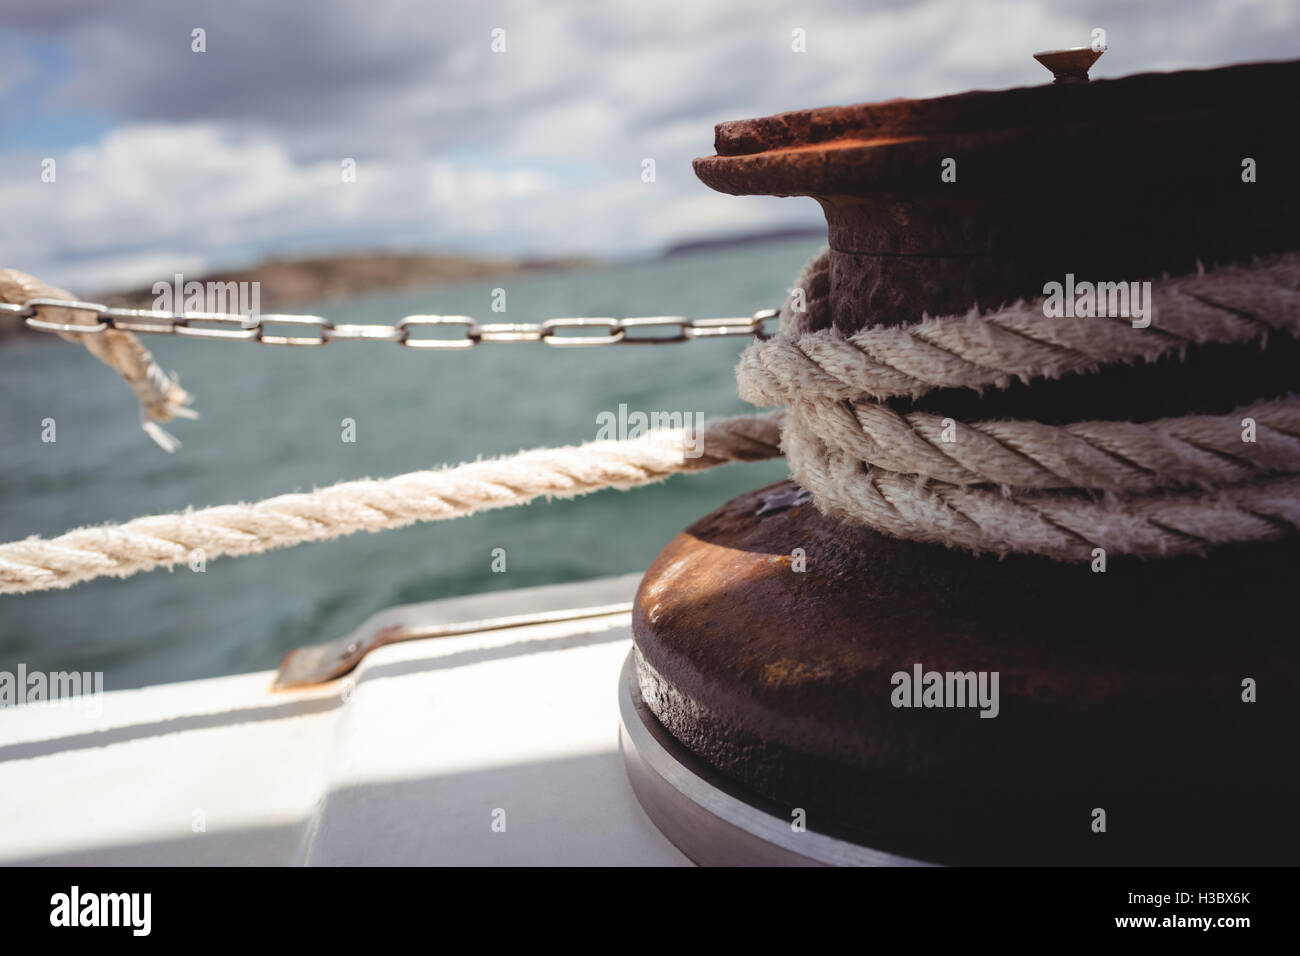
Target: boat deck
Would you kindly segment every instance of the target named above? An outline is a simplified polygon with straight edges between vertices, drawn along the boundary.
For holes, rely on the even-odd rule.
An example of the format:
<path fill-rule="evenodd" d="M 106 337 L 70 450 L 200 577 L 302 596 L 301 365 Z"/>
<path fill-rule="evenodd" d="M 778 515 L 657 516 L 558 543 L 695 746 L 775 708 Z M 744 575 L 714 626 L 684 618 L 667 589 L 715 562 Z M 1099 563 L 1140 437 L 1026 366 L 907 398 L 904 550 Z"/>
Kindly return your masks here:
<path fill-rule="evenodd" d="M 632 792 L 619 750 L 618 679 L 631 644 L 629 613 L 391 644 L 371 652 L 351 675 L 314 688 L 272 691 L 273 671 L 104 693 L 97 708 L 54 702 L 0 709 L 0 864 L 485 865 L 689 865 L 689 861 L 648 820 Z M 639 574 L 580 583 L 484 594 L 389 609 L 357 632 L 388 623 L 425 626 L 564 608 L 594 607 L 632 600 Z"/>

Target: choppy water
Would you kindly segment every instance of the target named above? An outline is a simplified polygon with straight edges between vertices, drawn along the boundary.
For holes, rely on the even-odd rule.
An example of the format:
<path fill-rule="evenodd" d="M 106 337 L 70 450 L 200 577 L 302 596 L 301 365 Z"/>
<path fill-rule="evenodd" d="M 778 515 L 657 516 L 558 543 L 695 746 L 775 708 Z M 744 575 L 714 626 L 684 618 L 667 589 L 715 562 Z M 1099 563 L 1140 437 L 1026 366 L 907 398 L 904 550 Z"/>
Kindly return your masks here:
<path fill-rule="evenodd" d="M 732 370 L 743 340 L 705 340 L 677 346 L 569 351 L 529 345 L 484 346 L 467 352 L 425 354 L 381 344 L 337 344 L 315 351 L 151 337 L 146 341 L 165 368 L 177 370 L 203 417 L 171 429 L 185 444 L 174 456 L 158 451 L 139 428 L 134 398 L 118 378 L 79 347 L 58 341 L 25 341 L 0 347 L 0 540 L 54 535 L 72 527 L 307 490 L 342 480 L 383 476 L 538 446 L 581 442 L 596 437 L 598 413 L 625 403 L 632 409 L 732 414 L 750 410 L 737 396 Z M 299 547 L 252 557 L 210 561 L 202 574 L 183 569 L 87 582 L 67 591 L 0 597 L 0 669 L 104 671 L 106 690 L 274 667 L 291 647 L 335 638 L 387 605 L 641 570 L 677 531 L 738 493 L 785 476 L 785 462 L 735 465 L 629 492 L 610 492 Z M 741 315 L 777 304 L 818 242 L 802 240 L 558 274 L 543 274 L 368 296 L 317 308 L 336 322 L 388 322 L 412 312 L 462 313 L 506 321 L 536 321 L 555 315 Z M 506 288 L 508 315 L 489 311 L 492 287 Z M 491 572 L 492 549 L 506 549 L 507 572 Z M 40 441 L 44 418 L 56 419 L 57 442 Z M 356 420 L 356 443 L 342 442 L 340 422 Z"/>

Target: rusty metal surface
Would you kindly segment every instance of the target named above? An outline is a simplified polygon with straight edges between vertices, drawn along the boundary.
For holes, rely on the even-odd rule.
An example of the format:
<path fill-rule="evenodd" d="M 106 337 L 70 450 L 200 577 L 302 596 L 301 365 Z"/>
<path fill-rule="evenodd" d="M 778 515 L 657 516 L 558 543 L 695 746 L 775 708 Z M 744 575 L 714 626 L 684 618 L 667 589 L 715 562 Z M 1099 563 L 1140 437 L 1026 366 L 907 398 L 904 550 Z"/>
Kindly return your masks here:
<path fill-rule="evenodd" d="M 695 173 L 711 188 L 737 195 L 774 194 L 773 186 L 789 184 L 788 195 L 815 195 L 829 174 L 816 168 L 824 160 L 832 160 L 851 186 L 863 181 L 850 164 L 871 163 L 889 147 L 923 139 L 971 135 L 988 138 L 1001 131 L 1026 130 L 1049 136 L 1072 136 L 1071 128 L 1145 122 L 1178 116 L 1224 117 L 1289 106 L 1300 72 L 1300 60 L 1168 73 L 1151 73 L 1089 83 L 1085 89 L 1053 89 L 1051 84 L 996 91 L 975 91 L 926 99 L 908 99 L 792 111 L 768 117 L 719 123 L 715 129 L 715 155 L 694 161 Z M 1275 125 L 1284 125 L 1288 111 L 1271 115 Z M 918 174 L 914 182 L 928 187 L 935 179 Z M 1214 127 L 1201 127 L 1203 140 L 1217 133 Z M 809 157 L 799 164 L 794 153 Z"/>
<path fill-rule="evenodd" d="M 1019 555 L 999 561 L 836 524 L 821 516 L 798 488 L 788 481 L 738 498 L 679 534 L 649 568 L 632 611 L 640 693 L 663 727 L 697 757 L 767 800 L 804 809 L 817 824 L 844 828 L 872 848 L 948 862 L 1292 862 L 1300 855 L 1299 768 L 1286 754 L 1300 717 L 1300 674 L 1290 597 L 1300 586 L 1300 540 L 1218 550 L 1208 559 L 1112 561 L 1106 573 Z M 829 224 L 831 324 L 845 332 L 1034 296 L 1069 273 L 1095 280 L 1142 279 L 1294 248 L 1300 212 L 1300 132 L 1289 118 L 1300 69 L 1299 61 L 802 111 L 718 126 L 716 156 L 695 161 L 701 180 L 724 193 L 812 196 L 823 206 Z M 1257 349 L 1190 349 L 1182 359 L 984 393 L 942 390 L 896 409 L 925 408 L 964 420 L 1011 417 L 1053 422 L 1224 412 L 1247 400 L 1296 390 L 1300 343 Z M 891 677 L 917 664 L 927 671 L 999 673 L 1000 716 L 984 720 L 972 709 L 893 707 Z M 1248 676 L 1271 686 L 1267 704 L 1241 702 L 1241 681 Z M 1090 831 L 1088 815 L 1099 806 L 1115 821 L 1103 840 Z M 1242 158 L 1282 173 L 1242 182 Z M 940 176 L 946 158 L 955 159 L 955 182 Z M 806 571 L 794 571 L 794 549 L 803 549 Z"/>
<path fill-rule="evenodd" d="M 843 330 L 913 320 L 923 311 L 944 315 L 1041 294 L 1043 283 L 1067 273 L 1141 279 L 1293 248 L 1300 193 L 1288 171 L 1300 163 L 1300 131 L 1286 119 L 1294 110 L 1293 91 L 1300 86 L 1300 61 L 1007 90 L 809 110 L 718 125 L 715 156 L 695 160 L 695 172 L 711 188 L 737 195 L 812 196 L 823 206 L 829 226 L 833 322 Z M 1275 172 L 1250 184 L 1240 181 L 1244 156 Z M 941 163 L 955 160 L 955 182 L 941 179 Z"/>
<path fill-rule="evenodd" d="M 1104 48 L 1096 49 L 1088 47 L 1073 48 L 1035 53 L 1033 58 L 1052 72 L 1055 84 L 1078 84 L 1090 82 L 1088 73 L 1091 67 L 1104 52 Z"/>
<path fill-rule="evenodd" d="M 641 699 L 634 649 L 628 656 L 619 679 L 620 743 L 630 784 L 647 815 L 672 843 L 698 865 L 711 866 L 916 866 L 926 862 L 881 852 L 815 829 L 794 830 L 784 808 L 763 803 L 698 760 L 665 731 Z"/>
<path fill-rule="evenodd" d="M 632 612 L 642 696 L 661 723 L 693 753 L 770 800 L 805 809 L 819 823 L 852 829 L 870 846 L 939 860 L 1021 862 L 1033 859 L 1128 862 L 1292 860 L 1300 846 L 1287 804 L 1300 794 L 1296 765 L 1283 755 L 1300 719 L 1300 684 L 1290 597 L 1300 585 L 1300 542 L 1217 553 L 1211 560 L 1112 563 L 1106 574 L 1029 557 L 984 558 L 835 525 L 821 516 L 792 482 L 779 483 L 736 499 L 676 537 L 647 571 Z M 917 663 L 927 670 L 1000 672 L 1000 715 L 984 720 L 973 710 L 894 708 L 890 676 Z M 1089 843 L 1088 812 L 1098 805 L 1125 822 L 1121 835 Z M 1239 683 L 1248 675 L 1268 684 L 1268 705 L 1242 704 Z M 805 549 L 807 571 L 792 571 L 793 549 Z"/>

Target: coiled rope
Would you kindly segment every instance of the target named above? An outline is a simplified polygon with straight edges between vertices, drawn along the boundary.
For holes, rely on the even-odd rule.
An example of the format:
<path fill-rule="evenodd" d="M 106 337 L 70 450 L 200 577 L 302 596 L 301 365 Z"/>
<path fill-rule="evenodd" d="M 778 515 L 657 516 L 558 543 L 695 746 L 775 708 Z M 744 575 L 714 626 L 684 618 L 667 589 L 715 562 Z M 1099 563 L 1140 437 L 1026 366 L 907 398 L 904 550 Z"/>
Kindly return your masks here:
<path fill-rule="evenodd" d="M 1266 342 L 1271 332 L 1300 336 L 1300 255 L 1288 254 L 1253 264 L 1152 283 L 1156 310 L 1150 329 L 1112 317 L 1066 320 L 1045 317 L 1042 299 L 990 312 L 842 335 L 824 326 L 829 303 L 828 257 L 825 253 L 808 263 L 783 310 L 780 335 L 746 350 L 737 368 L 741 396 L 760 406 L 788 405 L 787 411 L 711 421 L 700 435 L 657 431 L 629 441 L 600 441 L 372 481 L 358 481 L 254 503 L 202 509 L 0 545 L 0 594 L 59 588 L 102 575 L 118 576 L 227 555 L 237 555 L 526 503 L 540 497 L 571 497 L 606 488 L 633 488 L 681 472 L 787 455 L 793 475 L 824 513 L 904 538 L 997 553 L 1016 551 L 1065 560 L 1088 560 L 1096 550 L 1147 557 L 1194 553 L 1222 543 L 1269 540 L 1300 531 L 1300 400 L 1294 396 L 1247 405 L 1224 417 L 1192 415 L 1140 423 L 1095 421 L 1056 426 L 1029 421 L 954 423 L 950 442 L 944 418 L 928 413 L 899 414 L 881 401 L 955 387 L 979 389 L 1095 371 L 1105 365 L 1149 361 L 1209 343 Z M 130 380 L 151 415 L 177 414 L 185 395 L 167 376 L 146 372 L 152 361 L 137 341 L 104 358 Z M 64 293 L 19 287 L 10 301 Z M 1242 441 L 1243 418 L 1256 421 L 1256 442 Z"/>
<path fill-rule="evenodd" d="M 759 406 L 788 405 L 782 444 L 794 477 L 826 514 L 899 537 L 986 552 L 1035 554 L 1061 560 L 1089 560 L 1096 551 L 1149 558 L 1202 552 L 1217 544 L 1274 539 L 1300 530 L 1300 400 L 1296 396 L 1248 405 L 1222 416 L 1187 416 L 1140 423 L 1091 421 L 1059 426 L 1016 420 L 961 424 L 930 413 L 900 414 L 882 401 L 950 388 L 984 389 L 1095 371 L 1105 365 L 1151 361 L 1208 343 L 1266 343 L 1270 333 L 1300 334 L 1300 254 L 1286 254 L 1259 263 L 1152 283 L 1156 311 L 1150 328 L 1136 328 L 1122 317 L 1049 318 L 1041 298 L 992 312 L 865 330 L 846 336 L 827 326 L 825 295 L 808 296 L 809 315 L 795 315 L 787 302 L 780 334 L 745 351 L 737 371 L 741 397 Z M 807 265 L 797 287 L 819 291 L 827 286 L 828 256 L 825 252 Z M 1247 417 L 1255 422 L 1255 441 L 1242 441 Z"/>

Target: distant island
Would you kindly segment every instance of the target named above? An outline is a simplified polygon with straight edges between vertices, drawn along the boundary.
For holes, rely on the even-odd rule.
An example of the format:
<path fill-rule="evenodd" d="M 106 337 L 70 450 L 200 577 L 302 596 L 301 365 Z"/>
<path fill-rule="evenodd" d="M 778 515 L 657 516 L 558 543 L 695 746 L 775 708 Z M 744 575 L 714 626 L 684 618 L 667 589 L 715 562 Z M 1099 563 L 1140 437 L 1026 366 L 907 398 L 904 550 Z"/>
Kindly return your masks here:
<path fill-rule="evenodd" d="M 805 238 L 826 238 L 827 232 L 826 225 L 821 226 L 789 227 L 721 236 L 701 238 L 677 243 L 667 248 L 662 255 L 666 258 L 693 254 L 701 252 L 740 247 L 762 243 Z"/>
<path fill-rule="evenodd" d="M 184 282 L 219 283 L 259 283 L 259 309 L 266 313 L 373 292 L 425 286 L 533 272 L 575 269 L 591 266 L 600 260 L 580 257 L 546 258 L 482 257 L 452 254 L 397 254 L 375 253 L 326 256 L 296 259 L 275 258 L 247 268 L 199 274 L 184 274 Z M 695 239 L 674 244 L 660 253 L 664 259 L 783 240 L 825 238 L 825 226 L 817 227 L 791 227 Z M 151 285 L 131 289 L 106 291 L 70 290 L 84 299 L 115 307 L 152 308 L 157 297 Z M 0 314 L 0 340 L 21 335 L 42 335 L 9 316 Z M 157 281 L 174 284 L 174 275 L 162 275 Z"/>
<path fill-rule="evenodd" d="M 568 269 L 589 265 L 592 260 L 580 258 L 546 259 L 506 259 L 447 254 L 356 254 L 297 259 L 271 259 L 249 268 L 201 275 L 185 275 L 185 281 L 214 282 L 260 282 L 261 309 L 269 310 L 328 301 L 371 292 L 415 287 L 529 272 Z M 92 300 L 114 306 L 141 308 L 150 307 L 155 297 L 151 286 L 101 294 Z M 171 282 L 172 276 L 163 276 L 159 280 Z"/>
<path fill-rule="evenodd" d="M 261 311 L 271 311 L 380 291 L 532 272 L 571 269 L 590 265 L 594 260 L 576 257 L 548 259 L 537 258 L 515 259 L 450 255 L 408 254 L 357 254 L 294 259 L 271 259 L 249 268 L 201 274 L 184 274 L 185 282 L 259 282 Z M 151 286 L 90 294 L 74 289 L 76 295 L 105 305 L 130 308 L 151 308 L 156 297 Z M 0 318 L 0 339 L 21 334 L 40 335 L 7 315 Z M 174 275 L 160 276 L 158 281 L 173 283 Z"/>

